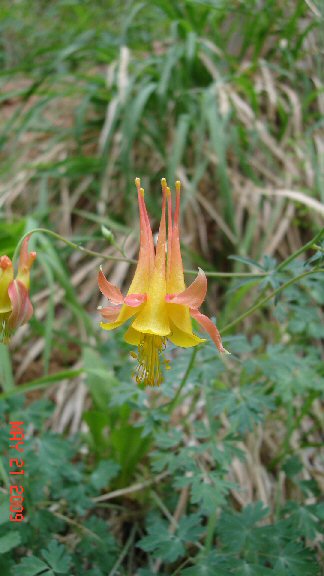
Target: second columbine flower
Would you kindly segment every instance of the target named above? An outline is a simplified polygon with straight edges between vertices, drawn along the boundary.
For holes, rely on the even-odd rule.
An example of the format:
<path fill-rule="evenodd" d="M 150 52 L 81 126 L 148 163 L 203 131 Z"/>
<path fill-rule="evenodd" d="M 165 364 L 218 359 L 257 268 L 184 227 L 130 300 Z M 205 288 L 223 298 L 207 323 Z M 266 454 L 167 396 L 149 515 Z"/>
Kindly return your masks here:
<path fill-rule="evenodd" d="M 33 308 L 29 297 L 30 279 L 30 269 L 36 257 L 36 252 L 28 252 L 28 248 L 29 236 L 23 242 L 21 249 L 17 276 L 14 277 L 13 263 L 9 257 L 5 255 L 0 257 L 0 342 L 8 343 L 13 332 L 20 326 L 28 322 L 33 313 Z"/>

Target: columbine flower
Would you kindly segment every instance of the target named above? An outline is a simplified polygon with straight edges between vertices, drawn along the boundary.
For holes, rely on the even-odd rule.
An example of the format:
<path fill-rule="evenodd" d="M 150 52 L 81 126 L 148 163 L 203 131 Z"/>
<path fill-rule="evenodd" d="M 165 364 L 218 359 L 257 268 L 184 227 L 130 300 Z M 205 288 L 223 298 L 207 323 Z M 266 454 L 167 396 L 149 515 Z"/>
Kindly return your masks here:
<path fill-rule="evenodd" d="M 165 368 L 169 370 L 169 363 L 164 358 L 162 353 L 165 349 L 167 340 L 178 346 L 185 348 L 195 346 L 204 341 L 193 333 L 191 318 L 195 319 L 210 336 L 220 352 L 227 353 L 222 344 L 220 334 L 212 321 L 198 310 L 205 298 L 207 289 L 207 279 L 203 271 L 199 269 L 198 276 L 188 288 L 185 287 L 179 237 L 180 181 L 176 181 L 176 204 L 173 219 L 171 193 L 164 178 L 162 181 L 162 212 L 157 245 L 155 250 L 149 220 L 144 199 L 144 190 L 140 186 L 140 178 L 135 179 L 137 189 L 140 219 L 140 249 L 138 262 L 134 277 L 126 296 L 122 295 L 119 289 L 108 281 L 100 268 L 98 279 L 100 291 L 112 304 L 105 308 L 98 307 L 104 320 L 100 325 L 103 329 L 111 331 L 132 318 L 132 321 L 125 334 L 125 341 L 138 347 L 138 353 L 133 355 L 138 361 L 136 372 L 136 383 L 158 387 L 162 383 L 161 356 L 165 364 Z M 168 212 L 168 247 L 166 264 L 166 203 Z"/>
<path fill-rule="evenodd" d="M 13 264 L 9 257 L 5 255 L 0 258 L 0 342 L 8 343 L 11 335 L 14 330 L 23 324 L 27 323 L 33 314 L 33 308 L 29 298 L 30 276 L 30 270 L 33 262 L 36 257 L 36 253 L 32 252 L 28 253 L 28 246 L 29 236 L 23 242 L 21 249 L 17 276 L 14 280 Z"/>

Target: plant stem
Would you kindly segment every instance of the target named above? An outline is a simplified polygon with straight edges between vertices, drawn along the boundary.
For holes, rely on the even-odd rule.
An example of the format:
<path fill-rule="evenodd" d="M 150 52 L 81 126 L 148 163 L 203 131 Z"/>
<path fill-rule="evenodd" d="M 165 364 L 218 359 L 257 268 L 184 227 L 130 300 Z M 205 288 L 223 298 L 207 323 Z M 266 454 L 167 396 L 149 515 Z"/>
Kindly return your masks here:
<path fill-rule="evenodd" d="M 5 344 L 0 343 L 0 383 L 3 387 L 4 391 L 7 392 L 15 388 L 15 384 L 12 369 L 11 355 L 8 346 Z"/>
<path fill-rule="evenodd" d="M 313 391 L 304 403 L 300 412 L 297 417 L 291 414 L 290 408 L 291 404 L 289 404 L 288 409 L 288 413 L 289 417 L 288 422 L 288 429 L 284 440 L 283 445 L 278 455 L 271 461 L 270 466 L 273 470 L 277 464 L 284 459 L 286 455 L 292 452 L 292 450 L 290 447 L 290 441 L 293 434 L 295 430 L 299 428 L 301 423 L 305 416 L 310 414 L 311 407 L 315 399 L 319 397 L 319 393 L 317 391 Z"/>
<path fill-rule="evenodd" d="M 324 233 L 324 228 L 322 228 L 311 240 L 292 254 L 287 258 L 280 264 L 278 266 L 276 270 L 279 271 L 283 270 L 291 261 L 295 259 L 301 254 L 307 250 L 310 249 L 314 249 L 314 244 L 316 244 L 316 242 L 320 240 Z M 318 247 L 315 248 L 318 249 Z"/>
<path fill-rule="evenodd" d="M 185 385 L 192 369 L 194 364 L 195 358 L 197 354 L 197 346 L 193 347 L 190 359 L 185 373 L 182 379 L 178 389 L 173 399 L 169 402 L 163 405 L 163 408 L 168 408 L 168 412 L 170 413 L 176 405 L 179 398 L 181 394 L 181 392 Z"/>
<path fill-rule="evenodd" d="M 25 238 L 35 233 L 41 233 L 46 234 L 64 243 L 72 248 L 90 256 L 97 257 L 109 261 L 116 261 L 127 262 L 131 264 L 137 264 L 137 260 L 125 257 L 105 255 L 103 254 L 83 247 L 53 231 L 45 228 L 35 228 L 23 235 L 16 247 L 13 257 L 13 264 L 17 261 L 21 245 Z M 241 278 L 255 278 L 267 276 L 267 272 L 261 273 L 253 273 L 245 272 L 239 273 L 233 272 L 206 272 L 206 276 L 211 278 L 216 277 Z M 195 275 L 197 274 L 197 270 L 184 270 L 185 274 Z M 113 245 L 117 248 L 123 252 L 117 245 Z"/>
<path fill-rule="evenodd" d="M 262 278 L 268 276 L 268 272 L 253 273 L 245 272 L 210 272 L 208 271 L 204 273 L 207 277 L 214 278 L 222 277 L 229 278 L 249 278 L 253 279 Z M 198 271 L 194 270 L 189 270 L 185 269 L 184 272 L 185 274 L 196 275 Z"/>
<path fill-rule="evenodd" d="M 205 546 L 207 553 L 209 552 L 212 546 L 214 533 L 215 531 L 216 523 L 217 519 L 216 515 L 216 511 L 213 511 L 209 517 L 207 525 L 207 533 L 206 537 Z"/>
<path fill-rule="evenodd" d="M 316 244 L 313 244 L 312 247 L 313 249 L 321 252 L 324 253 L 324 248 Z"/>
<path fill-rule="evenodd" d="M 232 328 L 237 324 L 260 308 L 261 308 L 270 300 L 290 286 L 295 283 L 307 276 L 312 274 L 319 273 L 323 273 L 324 269 L 320 268 L 318 269 L 314 269 L 310 271 L 307 271 L 291 279 L 279 287 L 266 297 L 250 308 L 245 312 L 239 316 L 234 320 L 226 325 L 220 330 L 222 334 Z"/>
<path fill-rule="evenodd" d="M 79 251 L 91 256 L 98 257 L 105 260 L 118 261 L 122 261 L 132 263 L 136 263 L 136 260 L 115 256 L 110 256 L 104 255 L 95 251 L 87 249 L 65 238 L 59 234 L 55 232 L 45 228 L 35 228 L 24 235 L 20 240 L 15 250 L 13 258 L 13 264 L 17 260 L 21 245 L 24 239 L 32 234 L 37 233 L 42 233 L 54 237 L 54 238 L 63 242 L 72 248 Z"/>
<path fill-rule="evenodd" d="M 137 526 L 135 524 L 132 528 L 130 535 L 120 555 L 109 574 L 109 576 L 113 576 L 118 573 L 117 572 L 128 552 L 134 541 L 135 534 L 137 530 Z"/>

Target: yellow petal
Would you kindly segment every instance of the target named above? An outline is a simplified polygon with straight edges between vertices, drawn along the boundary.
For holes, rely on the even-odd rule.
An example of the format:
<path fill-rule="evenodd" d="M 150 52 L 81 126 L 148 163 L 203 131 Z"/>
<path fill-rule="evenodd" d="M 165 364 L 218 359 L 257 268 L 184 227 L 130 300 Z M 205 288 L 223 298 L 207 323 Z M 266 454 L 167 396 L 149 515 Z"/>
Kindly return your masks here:
<path fill-rule="evenodd" d="M 159 234 L 154 265 L 154 269 L 147 289 L 141 290 L 147 293 L 147 302 L 143 305 L 143 309 L 138 315 L 132 325 L 134 329 L 145 334 L 150 334 L 160 336 L 167 336 L 170 332 L 170 328 L 165 299 L 166 293 L 165 260 L 166 236 L 166 223 L 165 219 L 166 197 L 166 190 L 162 184 L 163 193 L 162 212 L 159 230 Z"/>
<path fill-rule="evenodd" d="M 191 334 L 180 330 L 171 322 L 171 334 L 167 337 L 171 342 L 177 346 L 186 348 L 195 346 L 205 341 L 205 340 L 198 337 L 191 332 Z"/>
<path fill-rule="evenodd" d="M 185 286 L 181 253 L 180 246 L 180 233 L 179 229 L 180 209 L 180 182 L 176 181 L 176 204 L 172 229 L 171 240 L 171 244 L 168 257 L 169 262 L 168 266 L 167 289 L 168 294 L 179 293 L 185 291 Z"/>
<path fill-rule="evenodd" d="M 159 335 L 160 336 L 167 336 L 170 332 L 170 327 L 167 310 L 167 305 L 165 301 L 166 288 L 165 281 L 159 274 L 153 274 L 152 282 L 149 289 L 147 302 L 143 305 L 143 309 L 138 315 L 132 324 L 132 327 L 139 332 L 143 333 Z"/>
<path fill-rule="evenodd" d="M 135 181 L 138 194 L 138 202 L 140 218 L 140 248 L 137 267 L 136 268 L 132 282 L 129 289 L 128 294 L 135 293 L 145 293 L 153 270 L 154 260 L 154 246 L 152 233 L 146 208 L 144 197 L 144 191 L 140 186 L 140 181 L 137 177 Z"/>
<path fill-rule="evenodd" d="M 124 340 L 129 344 L 138 346 L 142 340 L 143 336 L 140 332 L 136 331 L 131 325 L 126 332 L 124 336 Z"/>
<path fill-rule="evenodd" d="M 129 307 L 125 305 L 123 305 L 116 321 L 108 323 L 101 322 L 100 325 L 101 328 L 109 331 L 114 329 L 118 327 L 124 323 L 136 314 L 137 314 L 141 307 L 135 308 Z"/>
<path fill-rule="evenodd" d="M 189 308 L 186 306 L 178 304 L 172 304 L 166 303 L 169 320 L 176 325 L 178 329 L 184 332 L 188 333 L 192 333 L 192 323 L 190 315 Z"/>

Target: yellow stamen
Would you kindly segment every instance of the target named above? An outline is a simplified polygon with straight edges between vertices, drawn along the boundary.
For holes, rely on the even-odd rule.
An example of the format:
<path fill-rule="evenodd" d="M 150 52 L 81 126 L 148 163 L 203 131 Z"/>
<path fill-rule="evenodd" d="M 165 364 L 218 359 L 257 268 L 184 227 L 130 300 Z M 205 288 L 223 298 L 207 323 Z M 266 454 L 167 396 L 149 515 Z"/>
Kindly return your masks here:
<path fill-rule="evenodd" d="M 136 383 L 152 386 L 160 386 L 163 380 L 161 368 L 160 357 L 161 354 L 165 348 L 166 344 L 166 338 L 160 336 L 149 334 L 144 334 L 141 342 L 138 347 L 138 364 L 136 372 Z"/>
<path fill-rule="evenodd" d="M 165 370 L 170 370 L 171 368 L 170 361 L 169 359 L 165 359 L 164 362 L 164 366 Z"/>

